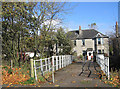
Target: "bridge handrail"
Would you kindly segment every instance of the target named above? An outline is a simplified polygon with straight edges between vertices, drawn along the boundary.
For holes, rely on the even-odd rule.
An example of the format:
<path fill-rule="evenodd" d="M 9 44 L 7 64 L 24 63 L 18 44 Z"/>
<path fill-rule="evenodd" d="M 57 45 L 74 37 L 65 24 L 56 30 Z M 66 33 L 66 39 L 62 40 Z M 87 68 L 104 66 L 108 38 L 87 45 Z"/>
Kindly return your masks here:
<path fill-rule="evenodd" d="M 35 62 L 33 63 L 34 65 L 35 78 L 37 81 L 37 69 L 39 69 L 40 67 L 41 73 L 39 73 L 44 75 L 44 73 L 48 71 L 52 71 L 53 72 L 65 67 L 72 63 L 72 55 L 60 55 L 58 56 L 54 56 L 47 58 L 36 60 L 32 60 Z M 40 62 L 39 65 L 40 66 L 36 66 L 36 62 Z"/>
<path fill-rule="evenodd" d="M 100 54 L 96 55 L 96 62 L 100 65 L 101 69 L 106 75 L 108 78 L 108 80 L 110 76 L 109 71 L 109 57 L 104 57 L 104 55 L 100 55 L 102 54 L 98 55 Z"/>

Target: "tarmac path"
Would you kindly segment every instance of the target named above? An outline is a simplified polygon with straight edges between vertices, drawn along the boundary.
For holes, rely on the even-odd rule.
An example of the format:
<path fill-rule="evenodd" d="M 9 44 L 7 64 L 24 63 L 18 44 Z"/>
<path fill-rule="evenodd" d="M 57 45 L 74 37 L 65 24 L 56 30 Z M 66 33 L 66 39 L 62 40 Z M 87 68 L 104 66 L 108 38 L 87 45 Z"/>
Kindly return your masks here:
<path fill-rule="evenodd" d="M 74 63 L 73 63 L 62 69 L 56 72 L 55 73 L 55 83 L 52 83 L 48 82 L 39 86 L 44 87 L 111 87 L 111 86 L 106 84 L 102 82 L 98 74 L 100 70 L 100 69 L 99 65 L 95 62 L 89 62 L 91 61 L 83 62 L 79 62 L 81 61 Z"/>

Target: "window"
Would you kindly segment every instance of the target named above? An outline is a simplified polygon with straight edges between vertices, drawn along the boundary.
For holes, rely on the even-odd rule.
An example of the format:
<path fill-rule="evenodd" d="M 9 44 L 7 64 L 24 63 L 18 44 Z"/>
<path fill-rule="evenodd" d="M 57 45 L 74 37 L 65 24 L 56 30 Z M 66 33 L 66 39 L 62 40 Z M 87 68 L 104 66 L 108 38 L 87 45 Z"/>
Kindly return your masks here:
<path fill-rule="evenodd" d="M 101 50 L 98 50 L 99 55 L 101 52 Z"/>
<path fill-rule="evenodd" d="M 76 46 L 76 40 L 74 40 L 74 46 Z"/>
<path fill-rule="evenodd" d="M 104 53 L 104 49 L 103 48 L 102 53 Z"/>
<path fill-rule="evenodd" d="M 98 38 L 98 44 L 101 44 L 101 40 L 102 39 Z"/>
<path fill-rule="evenodd" d="M 83 56 L 87 55 L 86 54 L 86 51 L 83 50 Z"/>
<path fill-rule="evenodd" d="M 82 45 L 85 45 L 85 39 L 82 40 Z"/>

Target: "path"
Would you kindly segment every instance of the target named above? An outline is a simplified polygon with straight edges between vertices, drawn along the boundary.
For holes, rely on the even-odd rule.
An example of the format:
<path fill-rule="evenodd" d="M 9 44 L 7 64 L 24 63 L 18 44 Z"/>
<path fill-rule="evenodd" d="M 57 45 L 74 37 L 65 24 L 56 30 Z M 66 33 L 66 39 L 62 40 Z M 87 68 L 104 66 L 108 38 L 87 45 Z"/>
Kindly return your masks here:
<path fill-rule="evenodd" d="M 99 75 L 98 75 L 95 73 L 99 73 L 95 71 L 93 64 L 93 62 L 91 63 L 89 68 L 91 71 L 90 77 L 88 77 L 88 76 L 90 72 L 88 69 L 89 62 L 86 62 L 85 66 L 84 67 L 84 71 L 79 77 L 79 75 L 82 71 L 82 66 L 84 62 L 76 62 L 78 63 L 74 63 L 68 66 L 67 67 L 60 70 L 56 72 L 55 73 L 55 82 L 56 83 L 52 84 L 49 82 L 48 82 L 39 86 L 44 87 L 56 87 L 54 86 L 59 87 L 57 86 L 62 87 L 110 87 L 110 86 L 100 81 L 102 80 L 99 79 Z M 99 70 L 100 70 L 100 68 L 95 62 L 96 67 L 97 65 L 96 69 Z"/>

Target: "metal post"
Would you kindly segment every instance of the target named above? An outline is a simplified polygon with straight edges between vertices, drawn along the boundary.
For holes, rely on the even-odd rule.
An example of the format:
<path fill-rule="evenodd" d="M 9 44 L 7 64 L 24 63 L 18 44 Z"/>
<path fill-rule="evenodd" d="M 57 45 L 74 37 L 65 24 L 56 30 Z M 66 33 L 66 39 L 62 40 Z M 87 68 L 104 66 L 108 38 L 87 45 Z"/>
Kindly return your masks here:
<path fill-rule="evenodd" d="M 33 59 L 30 59 L 31 69 L 31 77 L 34 77 L 34 73 L 33 64 Z"/>
<path fill-rule="evenodd" d="M 35 60 L 34 59 L 34 64 L 35 74 L 35 78 L 37 82 L 37 75 L 36 71 Z"/>
<path fill-rule="evenodd" d="M 11 69 L 13 66 L 13 60 L 11 60 Z"/>
<path fill-rule="evenodd" d="M 50 57 L 48 60 L 49 71 L 50 73 Z"/>
<path fill-rule="evenodd" d="M 61 70 L 61 56 L 59 56 L 59 67 Z"/>
<path fill-rule="evenodd" d="M 49 59 L 45 58 L 45 62 L 46 70 L 46 72 L 48 68 L 47 67 L 48 63 L 47 65 L 47 60 Z"/>
<path fill-rule="evenodd" d="M 108 81 L 110 79 L 109 68 L 109 56 L 108 59 Z"/>
<path fill-rule="evenodd" d="M 41 70 L 43 76 L 44 74 L 43 69 L 42 58 L 40 61 L 41 65 Z"/>
<path fill-rule="evenodd" d="M 63 67 L 63 62 L 64 64 L 63 58 L 64 58 L 62 54 L 62 69 Z"/>
<path fill-rule="evenodd" d="M 58 70 L 58 56 L 56 56 L 56 70 Z"/>
<path fill-rule="evenodd" d="M 54 82 L 54 56 L 52 56 L 52 72 L 53 84 Z"/>

